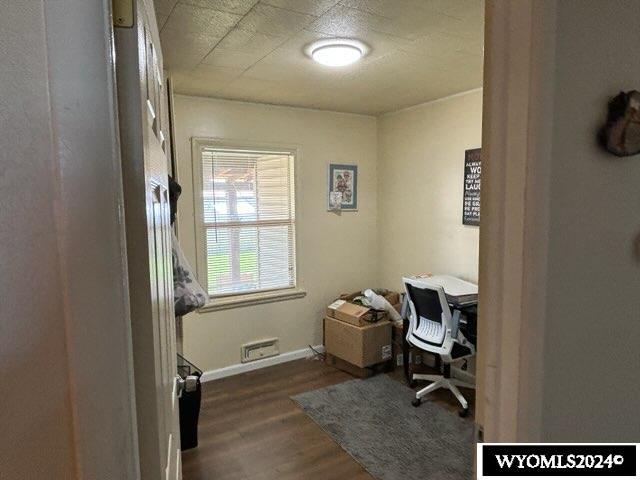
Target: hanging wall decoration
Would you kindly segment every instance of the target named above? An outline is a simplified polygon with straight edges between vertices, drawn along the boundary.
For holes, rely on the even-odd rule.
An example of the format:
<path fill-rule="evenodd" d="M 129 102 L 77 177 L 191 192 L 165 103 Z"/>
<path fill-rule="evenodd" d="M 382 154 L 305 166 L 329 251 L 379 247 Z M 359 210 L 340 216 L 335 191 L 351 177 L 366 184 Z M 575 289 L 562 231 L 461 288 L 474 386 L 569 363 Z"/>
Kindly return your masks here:
<path fill-rule="evenodd" d="M 358 207 L 357 200 L 357 179 L 358 169 L 357 165 L 330 164 L 328 174 L 328 211 L 357 211 Z"/>
<path fill-rule="evenodd" d="M 635 155 L 640 153 L 640 92 L 634 90 L 627 92 L 621 92 L 609 102 L 607 122 L 600 133 L 600 140 L 604 148 L 611 153 L 621 157 Z"/>
<path fill-rule="evenodd" d="M 481 178 L 481 149 L 465 150 L 464 176 L 463 199 L 462 221 L 463 225 L 480 226 L 480 200 Z"/>

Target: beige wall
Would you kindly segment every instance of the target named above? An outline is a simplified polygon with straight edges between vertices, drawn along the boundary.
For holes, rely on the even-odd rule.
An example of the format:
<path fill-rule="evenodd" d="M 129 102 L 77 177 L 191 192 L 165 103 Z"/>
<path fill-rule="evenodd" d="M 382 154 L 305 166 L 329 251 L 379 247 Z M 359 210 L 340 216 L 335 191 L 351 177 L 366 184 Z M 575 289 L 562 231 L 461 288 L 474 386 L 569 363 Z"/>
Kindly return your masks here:
<path fill-rule="evenodd" d="M 380 286 L 399 289 L 402 274 L 426 271 L 454 274 L 472 281 L 477 281 L 478 247 L 478 228 L 461 225 L 464 150 L 481 146 L 481 91 L 474 91 L 378 118 L 184 96 L 176 96 L 176 141 L 178 160 L 178 177 L 184 191 L 179 203 L 179 237 L 186 255 L 195 268 L 195 239 L 190 139 L 195 136 L 299 146 L 300 154 L 296 167 L 298 215 L 297 221 L 299 285 L 309 293 L 302 299 L 200 314 L 195 312 L 184 319 L 184 353 L 203 369 L 211 370 L 239 363 L 241 344 L 266 337 L 279 337 L 282 353 L 321 343 L 321 320 L 326 304 L 339 293 L 367 286 Z M 326 188 L 327 166 L 331 162 L 356 163 L 359 167 L 359 212 L 339 215 L 326 212 Z"/>
<path fill-rule="evenodd" d="M 200 367 L 209 370 L 240 363 L 240 345 L 253 340 L 279 336 L 281 353 L 291 351 L 322 343 L 322 320 L 324 308 L 338 293 L 375 284 L 377 243 L 376 224 L 377 201 L 376 146 L 376 121 L 374 117 L 208 99 L 177 95 L 175 102 L 178 179 L 184 190 L 179 203 L 179 236 L 185 254 L 195 269 L 195 238 L 193 224 L 193 201 L 190 139 L 194 136 L 272 143 L 298 146 L 300 154 L 296 166 L 297 190 L 297 214 L 298 284 L 308 292 L 305 298 L 201 314 L 193 313 L 184 318 L 184 353 Z M 326 211 L 327 167 L 329 163 L 353 163 L 359 166 L 358 191 L 359 212 L 345 212 L 340 215 Z"/>
<path fill-rule="evenodd" d="M 549 186 L 549 239 L 546 289 L 547 301 L 543 388 L 543 441 L 632 442 L 640 438 L 639 412 L 640 396 L 639 368 L 640 364 L 640 254 L 637 243 L 640 233 L 640 160 L 638 156 L 619 159 L 602 150 L 596 143 L 596 132 L 605 120 L 607 100 L 620 91 L 639 88 L 640 62 L 628 59 L 629 45 L 640 45 L 640 30 L 636 27 L 640 13 L 640 1 L 617 1 L 613 9 L 608 2 L 595 0 L 563 0 L 556 3 L 557 12 L 555 77 L 549 95 L 555 94 L 555 110 L 547 121 L 552 127 L 552 153 Z"/>
<path fill-rule="evenodd" d="M 485 85 L 485 145 L 491 149 L 492 161 L 483 172 L 483 201 L 489 198 L 492 207 L 482 229 L 480 325 L 482 342 L 479 351 L 485 358 L 484 417 L 486 441 L 601 442 L 635 442 L 640 436 L 638 413 L 640 398 L 638 342 L 640 338 L 640 217 L 637 210 L 640 203 L 640 157 L 617 158 L 599 146 L 596 135 L 606 120 L 608 100 L 619 92 L 638 88 L 640 64 L 627 58 L 628 46 L 640 44 L 636 18 L 640 17 L 640 3 L 634 1 L 552 0 L 530 3 L 489 1 L 486 46 L 488 52 Z"/>
<path fill-rule="evenodd" d="M 464 153 L 465 149 L 480 148 L 481 141 L 482 91 L 474 91 L 440 100 L 379 117 L 378 126 L 378 201 L 379 279 L 383 287 L 401 289 L 401 277 L 405 274 L 425 272 L 452 274 L 471 281 L 477 282 L 479 227 L 462 225 L 462 210 Z"/>

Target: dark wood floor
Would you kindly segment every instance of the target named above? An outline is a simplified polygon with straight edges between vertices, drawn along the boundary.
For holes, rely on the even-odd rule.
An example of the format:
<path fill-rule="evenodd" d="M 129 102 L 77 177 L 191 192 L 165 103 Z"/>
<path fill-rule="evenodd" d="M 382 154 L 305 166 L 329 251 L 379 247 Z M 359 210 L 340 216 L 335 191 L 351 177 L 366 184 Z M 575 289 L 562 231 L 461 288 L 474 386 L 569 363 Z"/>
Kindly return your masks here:
<path fill-rule="evenodd" d="M 299 360 L 203 384 L 203 396 L 199 426 L 199 447 L 183 453 L 183 479 L 188 480 L 268 480 L 272 479 L 319 480 L 369 480 L 373 478 L 310 419 L 302 411 L 289 397 L 296 394 L 345 381 L 353 377 L 315 360 Z"/>
<path fill-rule="evenodd" d="M 199 425 L 199 447 L 182 453 L 183 480 L 369 480 L 374 479 L 301 410 L 289 397 L 293 395 L 349 380 L 352 376 L 316 360 L 311 359 L 291 362 L 204 384 Z M 455 403 L 445 391 L 431 397 L 448 408 L 456 409 Z M 402 382 L 402 373 L 394 372 L 393 377 Z"/>

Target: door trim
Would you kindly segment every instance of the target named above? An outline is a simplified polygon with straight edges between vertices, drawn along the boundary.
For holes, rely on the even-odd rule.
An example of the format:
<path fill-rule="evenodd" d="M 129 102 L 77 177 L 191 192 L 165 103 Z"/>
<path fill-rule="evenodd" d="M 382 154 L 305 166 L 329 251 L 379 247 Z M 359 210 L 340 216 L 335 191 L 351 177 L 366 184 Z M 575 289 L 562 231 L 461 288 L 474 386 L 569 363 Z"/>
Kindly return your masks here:
<path fill-rule="evenodd" d="M 507 2 L 491 0 L 486 3 L 485 26 L 485 52 L 483 114 L 483 156 L 489 159 L 483 167 L 482 222 L 480 233 L 478 382 L 476 422 L 483 431 L 484 441 L 495 442 L 538 441 L 541 437 L 542 390 L 546 261 L 549 214 L 548 198 L 551 126 L 547 120 L 553 108 L 552 83 L 554 77 L 556 0 L 536 2 Z"/>
<path fill-rule="evenodd" d="M 140 477 L 139 468 L 128 284 L 123 208 L 123 197 L 113 51 L 113 36 L 110 1 L 67 0 L 63 2 L 42 2 L 46 34 L 49 77 L 49 87 L 55 169 L 52 174 L 57 189 L 55 210 L 62 275 L 61 286 L 65 312 L 65 326 L 77 478 L 101 478 L 136 479 Z"/>

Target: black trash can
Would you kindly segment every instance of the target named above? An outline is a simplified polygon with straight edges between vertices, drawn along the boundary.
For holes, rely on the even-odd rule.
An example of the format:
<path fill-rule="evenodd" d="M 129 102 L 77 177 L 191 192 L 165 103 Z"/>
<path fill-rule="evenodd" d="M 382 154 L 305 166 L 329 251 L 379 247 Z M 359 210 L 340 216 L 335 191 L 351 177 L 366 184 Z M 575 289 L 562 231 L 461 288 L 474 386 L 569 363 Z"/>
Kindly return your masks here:
<path fill-rule="evenodd" d="M 178 353 L 177 358 L 178 373 L 185 383 L 179 398 L 179 410 L 180 428 L 181 450 L 187 450 L 198 446 L 198 420 L 200 411 L 201 399 L 201 385 L 200 378 L 203 372 L 179 354 Z"/>

